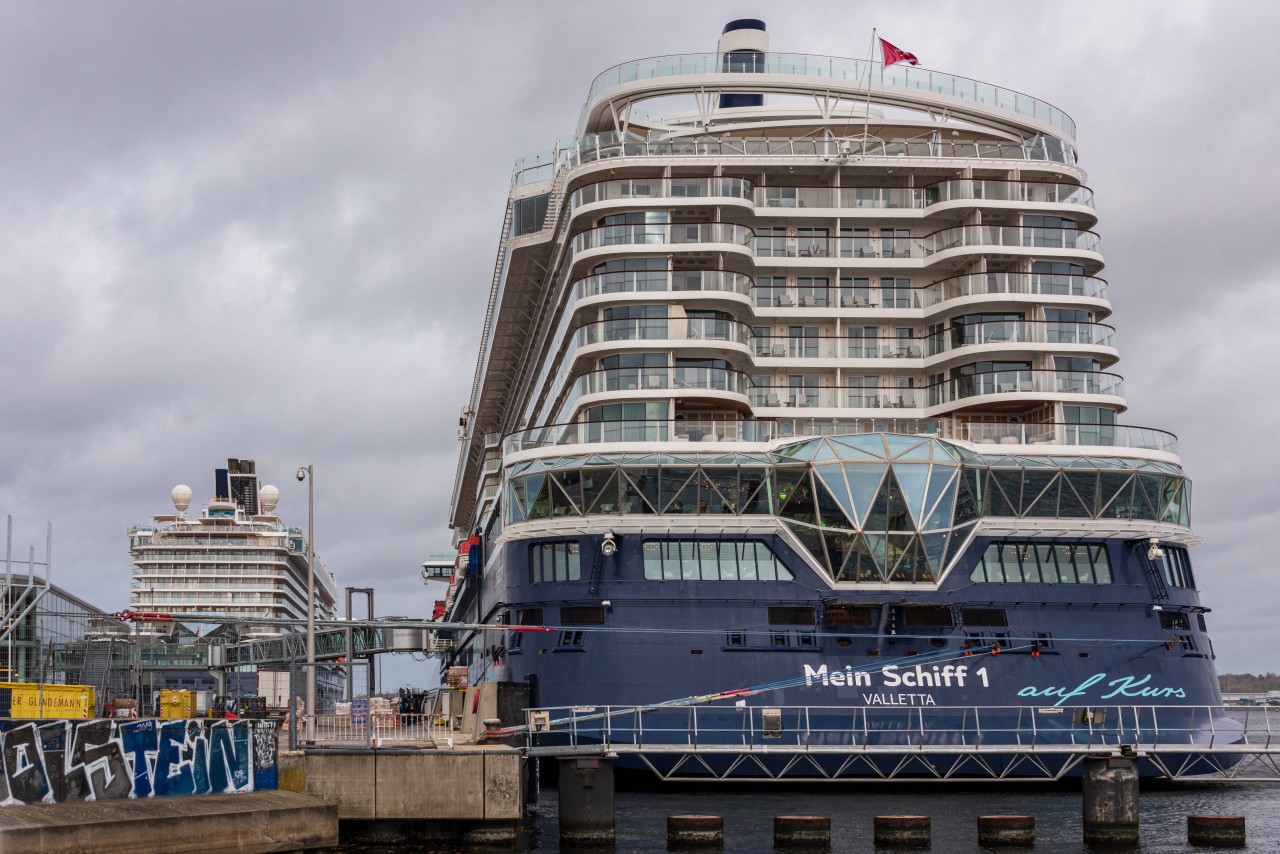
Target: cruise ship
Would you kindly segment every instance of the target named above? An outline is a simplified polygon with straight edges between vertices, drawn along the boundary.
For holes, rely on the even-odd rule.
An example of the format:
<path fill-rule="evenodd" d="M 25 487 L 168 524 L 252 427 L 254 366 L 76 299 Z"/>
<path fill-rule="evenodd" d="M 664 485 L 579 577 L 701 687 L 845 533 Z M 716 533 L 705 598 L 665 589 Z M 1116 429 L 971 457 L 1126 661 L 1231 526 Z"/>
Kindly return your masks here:
<path fill-rule="evenodd" d="M 607 69 L 592 81 L 574 132 L 515 165 L 470 400 L 462 411 L 451 523 L 461 555 L 443 608 L 445 620 L 492 627 L 456 633 L 447 667 L 466 667 L 471 681 L 528 682 L 532 706 L 594 709 L 714 701 L 733 713 L 754 705 L 813 710 L 808 720 L 850 709 L 905 707 L 982 710 L 984 725 L 1014 741 L 1025 731 L 1090 727 L 1110 715 L 1157 708 L 1189 720 L 1222 703 L 1191 559 L 1190 490 L 1172 433 L 1129 424 L 1094 202 L 1068 114 L 1031 95 L 911 64 L 770 52 L 764 23 L 742 19 L 725 26 L 716 52 L 643 58 Z"/>

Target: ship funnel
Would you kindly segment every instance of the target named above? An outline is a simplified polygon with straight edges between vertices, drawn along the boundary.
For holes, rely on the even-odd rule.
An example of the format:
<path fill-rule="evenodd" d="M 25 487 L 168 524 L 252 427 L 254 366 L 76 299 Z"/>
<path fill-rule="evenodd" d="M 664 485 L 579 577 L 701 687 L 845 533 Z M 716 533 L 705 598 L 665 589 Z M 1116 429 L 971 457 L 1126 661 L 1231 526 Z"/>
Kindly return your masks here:
<path fill-rule="evenodd" d="M 718 44 L 721 71 L 729 73 L 764 73 L 769 43 L 765 23 L 757 19 L 739 19 L 729 22 L 724 28 Z M 721 94 L 719 104 L 720 108 L 753 107 L 763 105 L 764 99 L 762 94 L 746 93 Z"/>

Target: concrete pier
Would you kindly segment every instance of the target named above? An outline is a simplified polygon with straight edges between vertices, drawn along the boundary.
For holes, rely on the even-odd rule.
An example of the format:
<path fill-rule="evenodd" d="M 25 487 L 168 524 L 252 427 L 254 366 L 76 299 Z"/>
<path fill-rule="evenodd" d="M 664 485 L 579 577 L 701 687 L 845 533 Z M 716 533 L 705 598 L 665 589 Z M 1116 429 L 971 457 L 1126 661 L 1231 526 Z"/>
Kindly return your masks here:
<path fill-rule="evenodd" d="M 896 847 L 929 848 L 931 844 L 931 819 L 927 816 L 875 816 L 874 821 L 874 841 L 877 846 Z"/>
<path fill-rule="evenodd" d="M 776 848 L 798 848 L 821 849 L 830 847 L 831 837 L 831 819 L 825 816 L 800 816 L 776 816 L 774 822 L 774 844 Z"/>
<path fill-rule="evenodd" d="M 196 854 L 200 852 L 224 852 L 228 854 L 261 854 L 326 848 L 338 845 L 338 811 L 334 805 L 306 795 L 277 791 L 267 792 L 26 805 L 0 809 L 0 852 L 39 852 L 43 854 L 132 854 L 143 851 L 165 854 Z"/>
<path fill-rule="evenodd" d="M 1084 759 L 1082 780 L 1084 841 L 1088 844 L 1124 846 L 1137 846 L 1139 839 L 1139 784 L 1137 759 L 1127 756 L 1091 756 Z"/>
<path fill-rule="evenodd" d="M 978 837 L 979 845 L 986 847 L 1030 847 L 1035 845 L 1035 818 L 1031 816 L 999 815 L 989 815 L 977 817 Z"/>
<path fill-rule="evenodd" d="M 720 848 L 724 842 L 723 821 L 722 816 L 702 815 L 674 815 L 667 818 L 667 837 L 668 847 L 672 849 L 713 848 Z"/>

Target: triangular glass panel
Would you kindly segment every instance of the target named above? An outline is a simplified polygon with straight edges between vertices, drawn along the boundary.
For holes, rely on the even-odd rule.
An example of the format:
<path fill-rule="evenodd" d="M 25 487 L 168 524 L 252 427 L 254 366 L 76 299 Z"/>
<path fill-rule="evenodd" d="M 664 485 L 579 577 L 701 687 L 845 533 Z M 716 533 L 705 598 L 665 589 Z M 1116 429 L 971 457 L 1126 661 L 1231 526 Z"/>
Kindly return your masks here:
<path fill-rule="evenodd" d="M 889 574 L 889 582 L 916 582 L 919 571 L 923 568 L 927 574 L 928 568 L 925 564 L 923 553 L 920 549 L 918 538 L 913 535 L 890 534 L 888 538 L 886 557 L 886 564 L 893 567 Z"/>
<path fill-rule="evenodd" d="M 1010 515 L 1015 516 L 1019 515 L 1020 502 L 1021 498 L 1023 472 L 1019 469 L 1012 470 L 1006 469 L 997 469 L 992 471 L 992 475 L 1007 499 L 1012 509 Z"/>
<path fill-rule="evenodd" d="M 895 458 L 922 444 L 921 437 L 899 435 L 895 434 L 884 434 L 884 441 L 889 456 Z M 927 444 L 927 439 L 922 443 Z"/>
<path fill-rule="evenodd" d="M 1160 520 L 1175 524 L 1179 524 L 1183 479 L 1179 477 L 1164 477 Z"/>
<path fill-rule="evenodd" d="M 701 495 L 706 491 L 701 484 L 703 478 L 700 472 L 696 470 L 688 480 L 666 503 L 664 513 L 669 514 L 689 514 L 705 512 L 705 508 L 701 503 Z M 663 483 L 665 488 L 667 482 L 664 471 Z"/>
<path fill-rule="evenodd" d="M 1096 467 L 1091 460 L 1084 458 L 1075 458 L 1066 464 L 1066 467 L 1073 468 L 1078 468 L 1095 469 Z"/>
<path fill-rule="evenodd" d="M 835 461 L 841 459 L 840 455 L 836 452 L 828 442 L 823 441 L 818 444 L 817 449 L 812 459 L 816 462 Z"/>
<path fill-rule="evenodd" d="M 885 449 L 883 440 L 880 433 L 869 433 L 842 437 L 838 441 L 851 448 L 863 451 L 881 459 L 885 458 Z"/>
<path fill-rule="evenodd" d="M 707 499 L 710 514 L 737 514 L 740 501 L 737 468 L 702 468 L 703 475 L 712 490 Z"/>
<path fill-rule="evenodd" d="M 659 505 L 661 513 L 673 513 L 692 512 L 692 506 L 686 506 L 689 502 L 684 492 L 696 469 L 677 467 L 665 467 L 660 470 L 660 498 Z M 671 507 L 678 496 L 681 501 L 681 507 L 676 510 Z M 695 482 L 692 504 L 696 506 L 696 484 Z"/>
<path fill-rule="evenodd" d="M 917 519 L 924 519 L 929 518 L 934 514 L 938 500 L 952 485 L 953 480 L 958 479 L 959 468 L 935 464 L 931 472 L 929 486 L 921 512 Z M 946 524 L 939 527 L 946 527 L 950 525 L 950 518 L 953 508 L 954 493 L 952 493 L 952 501 L 948 501 L 945 509 L 948 520 Z"/>
<path fill-rule="evenodd" d="M 914 522 L 909 513 L 900 486 L 891 468 L 886 475 L 864 524 L 864 529 L 871 531 L 911 531 L 914 527 Z"/>
<path fill-rule="evenodd" d="M 944 557 L 949 533 L 943 532 L 921 535 L 921 542 L 924 553 L 935 579 L 941 577 L 944 567 Z"/>
<path fill-rule="evenodd" d="M 1021 512 L 1024 516 L 1032 514 L 1032 509 L 1040 497 L 1050 485 L 1057 475 L 1056 470 L 1033 470 L 1024 472 L 1023 481 L 1022 508 Z M 1053 503 L 1053 513 L 1048 515 L 1056 515 L 1056 496 Z"/>
<path fill-rule="evenodd" d="M 930 495 L 933 491 L 932 487 L 935 480 L 945 484 L 942 493 L 937 499 L 921 527 L 922 531 L 936 531 L 950 527 L 953 523 L 957 487 L 960 481 L 958 473 L 953 472 L 954 476 L 950 478 L 942 477 L 947 470 L 935 468 L 931 481 Z"/>
<path fill-rule="evenodd" d="M 1080 476 L 1078 472 L 1067 472 L 1062 475 L 1061 480 L 1058 515 L 1062 518 L 1092 518 L 1091 499 L 1088 503 L 1081 498 L 1073 487 L 1072 476 Z"/>
<path fill-rule="evenodd" d="M 913 448 L 898 455 L 895 459 L 899 461 L 931 461 L 933 458 L 933 446 L 935 444 L 931 441 L 925 441 Z"/>
<path fill-rule="evenodd" d="M 1088 517 L 1096 516 L 1098 508 L 1097 504 L 1098 492 L 1098 474 L 1094 471 L 1070 471 L 1065 473 L 1064 477 L 1078 496 L 1088 512 Z"/>
<path fill-rule="evenodd" d="M 954 517 L 952 524 L 958 525 L 977 518 L 980 514 L 980 502 L 976 493 L 978 491 L 980 471 L 975 469 L 964 468 L 961 472 L 959 485 L 956 496 Z"/>
<path fill-rule="evenodd" d="M 1019 457 L 1018 462 L 1025 468 L 1033 468 L 1056 467 L 1054 463 L 1047 458 L 1043 457 L 1031 457 Z"/>
<path fill-rule="evenodd" d="M 1127 472 L 1102 471 L 1099 476 L 1099 499 L 1101 506 L 1100 518 L 1117 518 L 1126 519 L 1131 518 L 1132 506 L 1133 475 Z"/>
<path fill-rule="evenodd" d="M 1106 457 L 1100 458 L 1090 456 L 1089 460 L 1097 469 L 1108 469 L 1127 468 L 1119 458 Z"/>
<path fill-rule="evenodd" d="M 531 472 L 539 472 L 547 470 L 544 463 L 541 459 L 534 459 L 536 460 L 530 461 L 528 471 Z"/>
<path fill-rule="evenodd" d="M 1048 485 L 1032 503 L 1023 515 L 1031 517 L 1046 518 L 1056 518 L 1058 514 L 1058 508 L 1061 477 L 1055 472 L 1036 472 L 1035 475 L 1049 475 L 1050 481 Z M 1030 472 L 1024 482 L 1024 489 L 1028 489 L 1033 481 Z"/>
<path fill-rule="evenodd" d="M 576 457 L 566 457 L 555 460 L 554 464 L 549 464 L 549 468 L 557 469 L 572 468 L 578 467 L 580 463 L 580 459 Z"/>
<path fill-rule="evenodd" d="M 607 466 L 615 464 L 618 460 L 598 455 L 593 455 L 583 464 L 587 466 Z"/>
<path fill-rule="evenodd" d="M 826 567 L 829 573 L 831 570 L 823 546 L 821 532 L 816 528 L 801 524 L 787 518 L 786 524 L 796 535 L 802 544 L 813 556 L 820 566 Z"/>
<path fill-rule="evenodd" d="M 529 468 L 531 464 L 530 462 L 525 462 L 521 463 L 518 463 L 508 469 L 507 474 L 508 477 L 514 477 L 524 473 Z"/>
<path fill-rule="evenodd" d="M 780 502 L 779 516 L 811 524 L 818 524 L 817 509 L 808 468 L 788 470 L 785 476 L 789 478 L 799 475 L 787 485 L 783 485 L 783 470 L 779 470 L 779 497 L 785 494 L 786 498 Z"/>
<path fill-rule="evenodd" d="M 771 489 L 767 469 L 742 467 L 739 471 L 739 497 L 738 502 L 740 514 L 773 514 L 775 505 L 771 500 Z"/>
<path fill-rule="evenodd" d="M 839 454 L 842 459 L 847 461 L 868 460 L 879 460 L 884 459 L 882 455 L 869 452 L 839 439 L 831 439 L 832 446 Z"/>
<path fill-rule="evenodd" d="M 800 460 L 807 461 L 812 459 L 821 443 L 820 441 L 809 441 L 781 449 L 778 453 L 792 460 Z"/>
<path fill-rule="evenodd" d="M 587 513 L 614 513 L 619 511 L 617 469 L 584 469 L 582 480 L 583 502 Z"/>
<path fill-rule="evenodd" d="M 1134 514 L 1133 518 L 1155 520 L 1159 520 L 1159 503 L 1161 495 L 1163 478 L 1159 475 L 1147 474 L 1140 474 L 1135 477 L 1134 508 Z"/>
<path fill-rule="evenodd" d="M 523 521 L 525 516 L 524 504 L 522 496 L 524 483 L 513 480 L 508 482 L 506 510 L 508 525 Z"/>
<path fill-rule="evenodd" d="M 859 535 L 849 550 L 837 580 L 867 583 L 880 583 L 883 579 L 879 565 L 864 537 Z"/>
<path fill-rule="evenodd" d="M 554 487 L 551 492 L 552 515 L 556 517 L 578 515 L 577 504 L 581 502 L 580 487 L 580 470 L 553 473 L 552 483 Z M 576 502 L 567 490 L 572 490 L 576 495 Z M 562 478 L 567 478 L 569 482 L 567 486 Z"/>
<path fill-rule="evenodd" d="M 884 463 L 847 463 L 843 466 L 850 489 L 853 506 L 858 514 L 854 521 L 861 527 L 865 528 L 866 517 L 878 492 L 888 465 Z"/>
<path fill-rule="evenodd" d="M 657 465 L 659 462 L 660 455 L 656 454 L 629 454 L 624 456 L 624 462 L 630 465 Z"/>
<path fill-rule="evenodd" d="M 626 514 L 654 514 L 658 512 L 657 484 L 656 477 L 651 478 L 644 474 L 651 469 L 639 469 L 629 472 L 625 469 L 620 471 L 618 482 L 619 490 L 619 503 L 618 512 Z"/>
<path fill-rule="evenodd" d="M 964 462 L 970 457 L 975 455 L 969 454 L 962 449 L 947 442 L 943 441 L 939 441 L 934 443 L 943 450 L 948 455 L 953 459 L 960 462 Z"/>
<path fill-rule="evenodd" d="M 1186 526 L 1190 526 L 1190 509 L 1192 497 L 1192 489 L 1193 483 L 1189 480 L 1184 480 L 1183 485 L 1183 495 L 1180 510 L 1180 524 Z"/>
<path fill-rule="evenodd" d="M 856 528 L 858 518 L 845 480 L 842 466 L 815 466 L 814 470 L 822 484 L 831 494 L 843 509 L 843 515 L 848 519 L 844 526 Z M 823 511 L 824 522 L 827 512 Z"/>
<path fill-rule="evenodd" d="M 823 535 L 830 566 L 834 577 L 840 568 L 844 566 L 856 542 L 857 535 L 851 532 L 825 531 Z"/>
<path fill-rule="evenodd" d="M 983 515 L 999 517 L 1016 517 L 1018 513 L 1016 506 L 1005 493 L 1000 481 L 996 476 L 997 472 L 993 470 L 989 470 L 985 479 L 985 488 L 986 492 Z M 1014 473 L 1019 475 L 1016 482 L 1011 482 L 1011 486 L 1019 491 L 1014 496 L 1020 495 L 1021 482 L 1020 473 Z"/>
<path fill-rule="evenodd" d="M 917 521 L 922 519 L 924 514 L 924 504 L 927 492 L 931 466 L 927 463 L 906 463 L 895 461 L 892 468 L 902 492 L 905 504 L 911 516 L 910 526 L 915 527 Z"/>
<path fill-rule="evenodd" d="M 976 528 L 976 524 L 971 524 L 953 530 L 947 545 L 947 551 L 944 560 L 944 568 L 951 565 L 967 545 L 970 538 Z"/>
<path fill-rule="evenodd" d="M 882 581 L 886 580 L 885 563 L 886 559 L 887 535 L 873 533 L 869 534 L 864 533 L 860 539 L 861 547 L 875 564 L 878 577 L 876 580 Z"/>
<path fill-rule="evenodd" d="M 844 504 L 834 497 L 825 485 L 826 481 L 821 475 L 824 471 L 834 471 L 840 479 L 840 485 L 844 484 L 840 466 L 820 466 L 814 467 L 815 473 L 819 475 L 814 481 L 816 487 L 814 493 L 821 523 L 825 527 L 833 527 L 847 529 L 856 529 L 852 519 L 847 516 L 843 508 Z M 847 493 L 845 497 L 847 502 Z"/>
<path fill-rule="evenodd" d="M 527 509 L 526 518 L 531 519 L 551 518 L 552 514 L 551 488 L 549 480 L 546 474 L 535 474 L 526 478 L 526 503 Z"/>

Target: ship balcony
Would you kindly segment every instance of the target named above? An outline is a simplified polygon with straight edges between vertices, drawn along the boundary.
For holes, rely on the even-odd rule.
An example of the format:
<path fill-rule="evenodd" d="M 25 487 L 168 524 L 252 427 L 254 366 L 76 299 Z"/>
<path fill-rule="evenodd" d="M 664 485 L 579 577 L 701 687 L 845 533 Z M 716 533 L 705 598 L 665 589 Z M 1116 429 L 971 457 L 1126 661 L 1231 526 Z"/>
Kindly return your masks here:
<path fill-rule="evenodd" d="M 1101 405 L 1121 411 L 1126 408 L 1122 377 L 1113 373 L 1102 372 L 1020 369 L 974 373 L 950 379 L 925 387 L 925 406 L 931 408 L 964 401 L 968 404 L 998 403 L 1002 400 L 1016 400 L 1019 396 L 1076 402 L 1077 397 L 1088 399 L 1079 402 Z"/>
<path fill-rule="evenodd" d="M 724 368 L 700 367 L 656 367 L 652 368 L 623 368 L 599 370 L 578 377 L 574 382 L 573 393 L 575 405 L 591 402 L 587 397 L 599 395 L 632 399 L 645 396 L 670 397 L 673 391 L 683 398 L 706 397 L 747 404 L 751 385 L 750 377 L 742 373 Z"/>
<path fill-rule="evenodd" d="M 1010 254 L 1009 250 L 1040 258 L 1070 258 L 1079 262 L 1089 262 L 1096 272 L 1102 265 L 1100 238 L 1096 233 L 1082 229 L 1058 227 L 977 225 L 943 229 L 919 239 L 921 255 L 936 261 L 961 255 L 971 251 Z"/>
<path fill-rule="evenodd" d="M 593 275 L 574 282 L 574 300 L 578 303 L 592 304 L 615 301 L 633 301 L 637 299 L 652 299 L 654 294 L 663 294 L 662 300 L 685 298 L 717 299 L 741 305 L 748 302 L 748 296 L 754 287 L 752 279 L 748 276 L 723 270 L 700 271 L 626 271 Z"/>
<path fill-rule="evenodd" d="M 1015 272 L 993 272 L 957 276 L 934 282 L 920 289 L 919 305 L 927 309 L 936 306 L 959 301 L 965 301 L 987 307 L 1003 301 L 1047 303 L 1066 305 L 1086 305 L 1099 315 L 1099 308 L 1109 315 L 1108 286 L 1106 280 L 1090 276 Z"/>
<path fill-rule="evenodd" d="M 577 328 L 574 332 L 570 360 L 585 355 L 597 356 L 609 351 L 638 349 L 632 342 L 644 342 L 643 349 L 679 349 L 722 353 L 726 350 L 746 356 L 751 335 L 750 327 L 736 321 L 713 318 L 629 318 L 593 322 Z"/>
<path fill-rule="evenodd" d="M 736 54 L 732 66 L 727 68 L 722 54 L 715 52 L 652 57 L 619 64 L 599 74 L 592 83 L 578 128 L 581 133 L 607 120 L 611 103 L 615 109 L 633 96 L 653 97 L 654 91 L 691 91 L 724 85 L 734 91 L 820 90 L 828 92 L 846 90 L 856 97 L 867 93 L 869 83 L 877 84 L 875 101 L 925 106 L 940 104 L 956 112 L 991 118 L 1003 114 L 1039 125 L 1054 136 L 1074 141 L 1077 127 L 1069 115 L 1045 101 L 1012 90 L 960 76 L 907 65 L 890 65 L 858 59 L 806 54 L 761 52 Z"/>
<path fill-rule="evenodd" d="M 633 252 L 656 253 L 675 253 L 686 252 L 739 254 L 748 259 L 751 255 L 752 230 L 743 226 L 719 222 L 713 223 L 663 224 L 648 223 L 604 226 L 588 230 L 574 236 L 571 242 L 571 250 L 574 264 L 589 260 L 595 261 L 610 255 L 623 255 Z"/>
<path fill-rule="evenodd" d="M 797 335 L 793 336 L 752 336 L 751 349 L 757 365 L 765 366 L 774 359 L 797 360 L 847 359 L 864 360 L 887 360 L 909 358 L 920 358 L 923 354 L 923 341 L 919 339 L 891 339 L 818 335 Z"/>
<path fill-rule="evenodd" d="M 754 206 L 754 184 L 746 179 L 721 177 L 689 178 L 635 178 L 619 180 L 607 180 L 582 186 L 569 195 L 569 208 L 573 216 L 621 207 L 639 209 L 649 207 L 651 202 L 659 202 L 661 208 L 736 205 L 747 207 Z"/>
<path fill-rule="evenodd" d="M 1026 344 L 1052 346 L 1055 352 L 1071 353 L 1082 352 L 1108 364 L 1118 361 L 1114 327 L 1105 324 L 1080 322 L 1010 320 L 1006 321 L 987 321 L 954 326 L 925 339 L 924 355 L 930 357 L 965 350 L 967 355 L 973 354 L 968 348 L 981 347 L 983 352 L 989 351 L 1003 353 L 1012 350 L 1043 349 L 1043 347 L 1028 348 L 1020 346 Z"/>
<path fill-rule="evenodd" d="M 886 409 L 915 409 L 920 402 L 915 388 L 800 387 L 787 384 L 779 384 L 770 386 L 758 385 L 752 387 L 751 402 L 756 409 L 799 408 L 838 410 L 859 409 L 877 410 Z"/>

